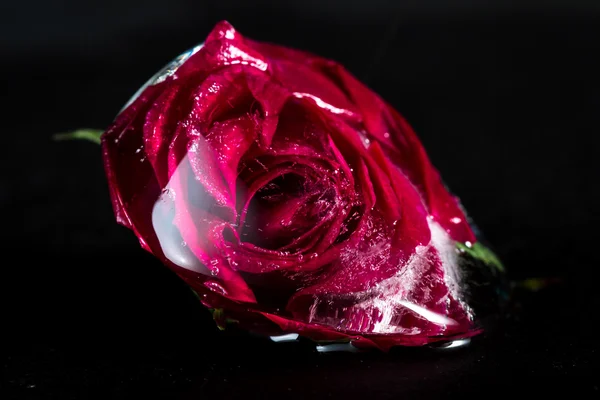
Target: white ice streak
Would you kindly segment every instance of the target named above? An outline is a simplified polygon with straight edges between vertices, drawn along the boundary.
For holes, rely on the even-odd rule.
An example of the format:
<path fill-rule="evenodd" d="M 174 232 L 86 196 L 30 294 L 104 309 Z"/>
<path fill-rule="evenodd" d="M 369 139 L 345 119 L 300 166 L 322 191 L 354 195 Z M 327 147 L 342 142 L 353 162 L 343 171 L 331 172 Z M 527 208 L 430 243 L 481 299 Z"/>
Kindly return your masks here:
<path fill-rule="evenodd" d="M 438 224 L 430 219 L 429 226 L 431 233 L 431 240 L 426 246 L 417 246 L 414 253 L 404 265 L 399 267 L 400 272 L 393 276 L 380 282 L 373 288 L 367 291 L 354 293 L 353 297 L 357 299 L 365 299 L 352 307 L 355 312 L 363 312 L 372 319 L 377 319 L 370 331 L 374 333 L 400 333 L 410 335 L 421 333 L 419 328 L 412 327 L 408 328 L 395 324 L 398 314 L 398 309 L 406 309 L 435 324 L 442 326 L 456 325 L 458 323 L 447 316 L 425 308 L 421 304 L 428 302 L 430 294 L 427 286 L 421 289 L 425 292 L 417 305 L 411 298 L 418 285 L 425 281 L 436 277 L 426 276 L 430 272 L 432 260 L 428 259 L 429 250 L 433 247 L 438 251 L 444 272 L 444 282 L 448 289 L 448 294 L 438 301 L 449 303 L 451 298 L 460 301 L 462 295 L 460 291 L 461 280 L 455 244 L 446 231 Z M 317 310 L 320 303 L 331 299 L 316 299 L 311 310 L 311 320 L 316 322 L 331 323 L 327 317 L 320 321 Z M 466 311 L 470 311 L 466 304 L 461 303 Z M 380 255 L 381 251 L 376 251 L 376 255 Z M 354 328 L 341 326 L 339 328 Z"/>

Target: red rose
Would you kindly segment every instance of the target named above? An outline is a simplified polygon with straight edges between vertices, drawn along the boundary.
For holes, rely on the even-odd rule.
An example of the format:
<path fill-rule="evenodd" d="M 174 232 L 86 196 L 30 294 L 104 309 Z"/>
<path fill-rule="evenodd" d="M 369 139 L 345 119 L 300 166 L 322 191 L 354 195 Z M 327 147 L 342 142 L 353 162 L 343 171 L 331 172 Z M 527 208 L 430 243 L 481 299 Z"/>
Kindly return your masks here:
<path fill-rule="evenodd" d="M 135 231 L 143 247 L 155 255 L 187 282 L 218 319 L 235 319 L 242 327 L 268 334 L 297 333 L 315 340 L 351 340 L 359 346 L 417 345 L 448 338 L 469 336 L 477 331 L 472 311 L 463 299 L 456 241 L 470 245 L 477 241 L 457 200 L 447 191 L 408 122 L 337 63 L 307 53 L 245 39 L 225 21 L 216 26 L 202 46 L 182 57 L 149 86 L 120 114 L 102 138 L 103 155 L 117 221 Z"/>

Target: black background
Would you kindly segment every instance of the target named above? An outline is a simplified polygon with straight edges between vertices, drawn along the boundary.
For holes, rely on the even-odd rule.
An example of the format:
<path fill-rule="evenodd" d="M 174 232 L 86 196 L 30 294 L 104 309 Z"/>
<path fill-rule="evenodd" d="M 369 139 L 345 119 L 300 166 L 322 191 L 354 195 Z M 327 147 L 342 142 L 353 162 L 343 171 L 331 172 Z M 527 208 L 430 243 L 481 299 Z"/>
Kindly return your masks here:
<path fill-rule="evenodd" d="M 121 1 L 40 1 L 3 2 L 0 14 L 1 144 L 2 264 L 0 271 L 2 355 L 1 398 L 325 398 L 431 398 L 520 393 L 545 394 L 562 388 L 589 398 L 597 394 L 600 383 L 593 370 L 599 366 L 595 325 L 599 322 L 597 238 L 595 232 L 599 222 L 598 137 L 600 126 L 600 3 L 579 1 L 313 1 L 280 2 L 151 0 Z M 83 127 L 106 128 L 126 101 L 149 76 L 181 52 L 202 41 L 217 21 L 227 19 L 246 36 L 304 49 L 337 60 L 396 107 L 414 125 L 435 164 L 509 268 L 511 280 L 533 277 L 560 277 L 562 282 L 536 294 L 521 294 L 502 327 L 458 351 L 399 350 L 386 354 L 318 354 L 306 343 L 284 345 L 217 331 L 208 314 L 179 280 L 139 246 L 134 235 L 114 222 L 98 146 L 87 142 L 53 143 L 51 134 Z"/>

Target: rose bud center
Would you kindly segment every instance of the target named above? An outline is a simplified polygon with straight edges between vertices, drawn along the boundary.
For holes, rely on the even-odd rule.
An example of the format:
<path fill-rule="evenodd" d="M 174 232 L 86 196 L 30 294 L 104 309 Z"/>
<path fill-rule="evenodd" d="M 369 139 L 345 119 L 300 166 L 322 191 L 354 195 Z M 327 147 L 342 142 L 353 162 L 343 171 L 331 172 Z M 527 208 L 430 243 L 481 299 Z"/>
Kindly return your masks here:
<path fill-rule="evenodd" d="M 256 192 L 250 203 L 248 214 L 240 228 L 240 236 L 242 241 L 249 242 L 263 248 L 275 250 L 284 249 L 291 252 L 298 251 L 298 239 L 323 222 L 327 221 L 336 202 L 336 192 L 327 178 L 319 180 L 309 176 L 304 176 L 292 171 L 279 176 L 272 180 Z"/>

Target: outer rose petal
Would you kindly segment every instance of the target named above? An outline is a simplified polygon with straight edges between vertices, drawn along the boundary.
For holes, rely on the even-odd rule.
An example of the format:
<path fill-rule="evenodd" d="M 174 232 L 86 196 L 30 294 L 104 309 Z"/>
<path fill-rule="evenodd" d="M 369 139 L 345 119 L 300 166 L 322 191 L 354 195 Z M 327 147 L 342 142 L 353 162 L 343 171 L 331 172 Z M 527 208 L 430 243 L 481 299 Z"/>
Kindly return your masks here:
<path fill-rule="evenodd" d="M 338 64 L 332 62 L 328 62 L 320 67 L 338 81 L 349 94 L 353 101 L 359 108 L 367 131 L 372 135 L 382 144 L 391 160 L 399 166 L 402 170 L 422 192 L 432 215 L 451 235 L 455 240 L 463 242 L 476 240 L 466 217 L 460 208 L 457 199 L 450 194 L 443 184 L 438 173 L 431 163 L 424 149 L 416 135 L 408 123 L 392 108 Z"/>
<path fill-rule="evenodd" d="M 201 296 L 205 305 L 212 308 L 225 309 L 225 317 L 238 321 L 240 325 L 255 332 L 265 335 L 279 335 L 294 332 L 318 342 L 348 342 L 360 349 L 373 348 L 388 352 L 393 346 L 420 346 L 441 341 L 446 341 L 459 338 L 463 339 L 479 334 L 482 329 L 475 329 L 458 334 L 454 334 L 430 336 L 410 336 L 399 334 L 373 334 L 353 332 L 343 332 L 318 323 L 307 323 L 278 315 L 271 312 L 260 311 L 237 303 L 227 301 L 214 293 L 203 293 Z M 184 275 L 184 279 L 192 288 L 196 287 L 194 276 L 188 277 Z M 205 289 L 200 288 L 201 292 Z"/>
<path fill-rule="evenodd" d="M 243 280 L 225 261 L 221 255 L 228 249 L 223 233 L 229 226 L 227 222 L 213 217 L 209 219 L 209 213 L 204 209 L 206 205 L 202 203 L 201 207 L 196 207 L 187 200 L 191 190 L 199 190 L 193 184 L 194 180 L 189 178 L 193 175 L 191 166 L 187 158 L 180 163 L 177 171 L 173 175 L 167 187 L 169 199 L 162 199 L 158 201 L 167 201 L 171 199 L 174 203 L 175 214 L 171 223 L 176 226 L 185 244 L 203 265 L 211 271 L 211 275 L 220 279 L 217 287 L 224 286 L 221 293 L 234 300 L 246 302 L 255 302 L 254 295 Z M 188 268 L 195 272 L 203 273 L 205 268 Z M 209 288 L 214 289 L 216 282 L 208 280 Z"/>
<path fill-rule="evenodd" d="M 118 222 L 127 227 L 133 229 L 140 241 L 142 247 L 160 257 L 160 246 L 150 246 L 155 243 L 151 220 L 151 211 L 160 190 L 151 166 L 145 154 L 139 151 L 144 145 L 142 132 L 143 118 L 152 103 L 160 93 L 161 86 L 158 85 L 147 89 L 138 99 L 119 115 L 113 124 L 102 136 L 102 146 L 104 165 L 107 177 L 114 211 Z M 122 171 L 131 171 L 126 174 Z"/>

